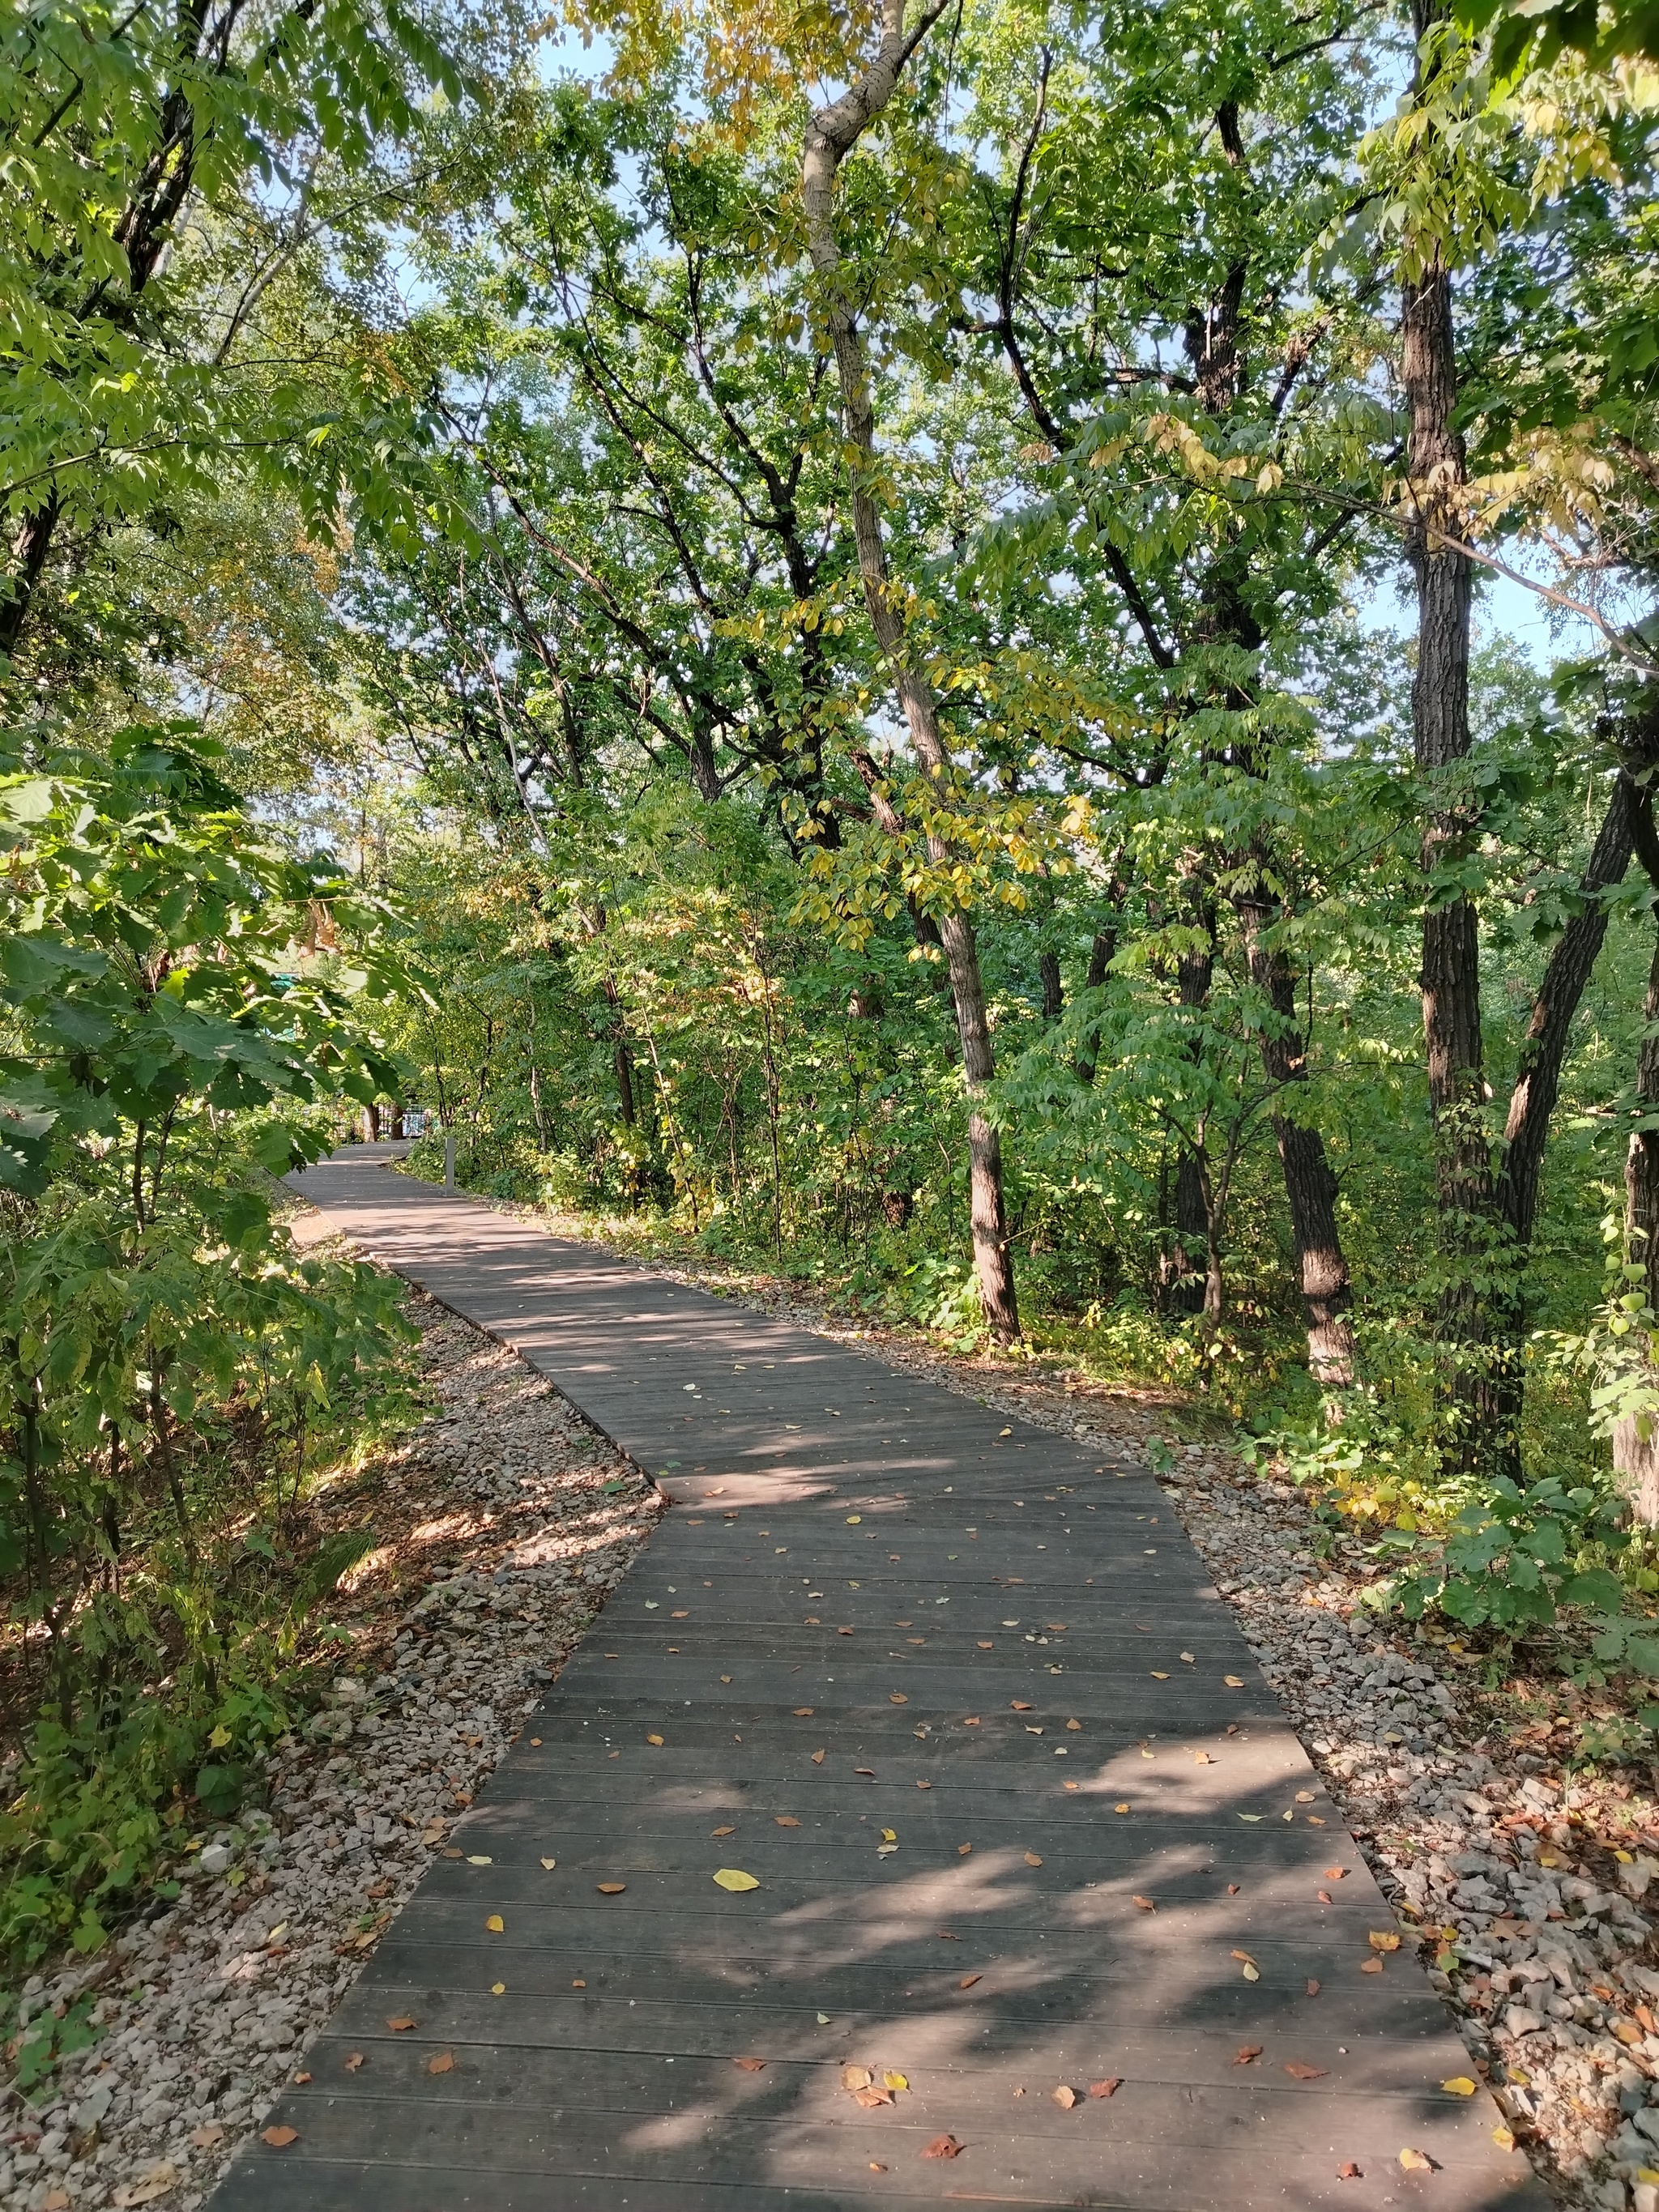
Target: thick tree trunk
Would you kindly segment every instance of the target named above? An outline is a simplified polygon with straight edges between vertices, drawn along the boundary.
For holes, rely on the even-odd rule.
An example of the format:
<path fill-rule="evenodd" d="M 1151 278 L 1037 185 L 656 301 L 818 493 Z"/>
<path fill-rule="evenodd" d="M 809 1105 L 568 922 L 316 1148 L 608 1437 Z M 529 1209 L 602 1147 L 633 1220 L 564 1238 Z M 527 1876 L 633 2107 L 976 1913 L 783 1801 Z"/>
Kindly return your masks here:
<path fill-rule="evenodd" d="M 1659 1130 L 1637 1128 L 1631 1133 L 1626 1163 L 1625 1249 L 1626 1262 L 1644 1269 L 1643 1287 L 1650 1310 L 1659 1314 Z M 1613 1437 L 1613 1466 L 1638 1520 L 1649 1527 L 1659 1525 L 1659 1416 L 1644 1421 L 1632 1415 L 1617 1422 Z M 1659 1115 L 1659 944 L 1656 940 L 1644 1001 L 1645 1028 L 1638 1055 L 1635 1103 L 1639 1119 Z"/>
<path fill-rule="evenodd" d="M 1206 1196 L 1206 1164 L 1195 1150 L 1183 1144 L 1179 1155 L 1176 1186 L 1175 1239 L 1170 1255 L 1169 1299 L 1175 1310 L 1193 1315 L 1206 1311 L 1212 1303 L 1209 1279 L 1213 1272 L 1218 1275 L 1213 1302 L 1218 1317 L 1220 1298 L 1218 1243 L 1211 1232 L 1209 1202 Z M 1187 918 L 1202 933 L 1200 941 L 1182 951 L 1177 961 L 1177 997 L 1181 1006 L 1199 1013 L 1207 1007 L 1213 979 L 1216 938 L 1216 914 L 1210 888 L 1195 866 L 1188 872 L 1184 887 Z"/>
<path fill-rule="evenodd" d="M 1437 1327 L 1451 1366 L 1446 1391 L 1456 1431 L 1452 1455 L 1468 1466 L 1508 1467 L 1515 1451 L 1498 1368 L 1504 1346 L 1494 1342 L 1495 1309 L 1507 1303 L 1491 1284 L 1503 1233 L 1485 1110 L 1477 912 L 1466 894 L 1436 898 L 1431 879 L 1455 860 L 1477 826 L 1446 777 L 1468 754 L 1471 562 L 1445 538 L 1462 534 L 1458 500 L 1467 473 L 1462 440 L 1453 422 L 1456 386 L 1450 277 L 1437 258 L 1405 284 L 1402 297 L 1402 374 L 1410 414 L 1408 550 L 1419 598 L 1418 654 L 1412 696 L 1415 765 L 1432 787 L 1419 854 L 1429 900 L 1423 922 L 1421 982 L 1428 1095 L 1434 1139 L 1438 1238 L 1443 1272 Z M 1513 1334 L 1499 1321 L 1498 1337 Z"/>
<path fill-rule="evenodd" d="M 948 780 L 951 766 L 931 683 L 911 657 L 902 619 L 893 603 L 881 519 L 872 487 L 878 461 L 869 365 L 857 317 L 844 285 L 835 223 L 835 189 L 841 162 L 890 100 L 903 64 L 943 9 L 944 0 L 929 0 L 914 31 L 905 33 L 905 0 L 882 0 L 880 43 L 875 57 L 842 98 L 815 112 L 808 126 L 802 163 L 802 196 L 809 252 L 825 293 L 826 315 L 842 395 L 845 430 L 856 457 L 852 477 L 852 518 L 866 608 L 903 712 L 916 757 L 924 773 L 939 783 Z M 977 1283 L 988 1326 L 999 1341 L 1012 1341 L 1020 1332 L 1006 1229 L 999 1135 L 976 1103 L 994 1071 L 975 935 L 965 912 L 944 915 L 939 925 L 949 968 L 969 1099 L 970 1214 Z M 943 840 L 929 838 L 929 858 L 942 866 L 953 857 Z"/>
<path fill-rule="evenodd" d="M 1064 1008 L 1063 984 L 1058 957 L 1052 949 L 1044 948 L 1038 953 L 1037 964 L 1042 998 L 1042 1014 L 1046 1020 L 1054 1021 L 1060 1018 Z"/>

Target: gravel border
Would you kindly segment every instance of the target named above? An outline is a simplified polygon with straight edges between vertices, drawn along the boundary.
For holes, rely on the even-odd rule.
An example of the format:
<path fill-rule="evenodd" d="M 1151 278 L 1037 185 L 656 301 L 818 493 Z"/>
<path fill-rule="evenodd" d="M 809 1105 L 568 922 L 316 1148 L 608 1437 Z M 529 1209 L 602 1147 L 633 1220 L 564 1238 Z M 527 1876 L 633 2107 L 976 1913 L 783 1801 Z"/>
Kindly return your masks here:
<path fill-rule="evenodd" d="M 0 2207 L 6 2212 L 88 2212 L 151 2204 L 192 2212 L 301 2063 L 305 2048 L 357 1976 L 436 1850 L 453 1852 L 467 1807 L 648 1535 L 662 1502 L 641 1473 L 513 1352 L 418 1295 L 409 1309 L 422 1329 L 422 1363 L 439 1409 L 398 1448 L 343 1486 L 342 1517 L 360 1523 L 368 1498 L 383 1547 L 356 1572 L 338 1616 L 353 1639 L 325 1706 L 266 1760 L 266 1809 L 204 1833 L 174 1871 L 185 1893 L 120 1933 L 103 1956 L 26 1984 L 16 2027 L 90 1996 L 99 2042 L 61 2063 L 37 2106 L 10 2089 L 0 2111 Z"/>

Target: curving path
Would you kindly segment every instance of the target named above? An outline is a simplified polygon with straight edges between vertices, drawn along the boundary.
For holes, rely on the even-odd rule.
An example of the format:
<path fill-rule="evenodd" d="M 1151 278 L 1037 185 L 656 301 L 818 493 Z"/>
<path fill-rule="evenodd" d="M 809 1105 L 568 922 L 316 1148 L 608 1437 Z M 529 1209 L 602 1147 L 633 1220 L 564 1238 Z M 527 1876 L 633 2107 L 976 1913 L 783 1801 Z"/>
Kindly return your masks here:
<path fill-rule="evenodd" d="M 652 1474 L 672 1502 L 647 1551 L 477 1802 L 465 1839 L 488 1868 L 437 1858 L 272 2118 L 301 2131 L 287 2150 L 246 2146 L 213 2200 L 216 2212 L 769 2212 L 969 2204 L 1183 2212 L 1324 2206 L 1542 2212 L 1548 2202 L 1522 2156 L 1495 2143 L 1496 2105 L 1443 2090 L 1470 2061 L 1412 1954 L 1370 1946 L 1396 1923 L 1168 1504 L 1152 1478 L 835 1345 L 398 1175 L 356 1147 L 304 1176 L 317 1234 L 338 1231 L 517 1350 Z M 757 1878 L 735 1894 L 715 1884 L 722 1869 Z"/>

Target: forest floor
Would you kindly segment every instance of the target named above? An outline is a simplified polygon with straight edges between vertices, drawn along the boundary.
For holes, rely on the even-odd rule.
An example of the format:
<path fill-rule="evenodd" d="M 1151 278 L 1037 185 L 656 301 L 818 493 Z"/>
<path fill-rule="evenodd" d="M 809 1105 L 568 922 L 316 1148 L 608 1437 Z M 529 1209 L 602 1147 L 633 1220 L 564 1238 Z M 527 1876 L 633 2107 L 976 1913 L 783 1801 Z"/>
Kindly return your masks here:
<path fill-rule="evenodd" d="M 657 1508 L 653 1487 L 551 1388 L 495 1342 L 416 1297 L 432 1416 L 320 1504 L 346 1523 L 372 1511 L 381 1545 L 355 1577 L 338 1617 L 350 1638 L 327 1705 L 272 1758 L 266 1812 L 205 1833 L 182 1868 L 185 1896 L 125 1930 L 107 1954 L 30 1982 L 18 2022 L 89 2000 L 95 2045 L 64 2061 L 32 2104 L 11 2091 L 0 2118 L 0 2208 L 8 2212 L 198 2206 L 240 2135 L 258 2125 L 434 1851 L 458 1850 L 448 1832 L 647 1536 Z M 1106 1388 L 1060 1367 L 942 1354 L 925 1335 L 836 1313 L 792 1282 L 676 1256 L 644 1264 L 806 1327 L 1052 1430 L 1151 1458 L 1407 1929 L 1419 1929 L 1431 1972 L 1521 2141 L 1564 2203 L 1586 2212 L 1659 2212 L 1659 1957 L 1642 1904 L 1659 1905 L 1659 1805 L 1633 1769 L 1565 1765 L 1578 1700 L 1559 1680 L 1488 1680 L 1475 1654 L 1382 1624 L 1364 1601 L 1378 1571 L 1363 1543 L 1330 1537 L 1297 1490 L 1254 1472 L 1170 1391 Z"/>

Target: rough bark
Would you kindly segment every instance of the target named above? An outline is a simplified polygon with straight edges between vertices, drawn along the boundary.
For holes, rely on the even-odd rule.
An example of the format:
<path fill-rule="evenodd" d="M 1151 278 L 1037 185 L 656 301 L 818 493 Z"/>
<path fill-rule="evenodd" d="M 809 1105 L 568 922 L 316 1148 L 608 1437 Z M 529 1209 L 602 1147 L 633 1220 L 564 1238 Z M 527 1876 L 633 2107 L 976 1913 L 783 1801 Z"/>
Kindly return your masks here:
<path fill-rule="evenodd" d="M 866 608 L 903 713 L 916 758 L 925 774 L 939 782 L 948 780 L 951 764 L 932 684 L 911 655 L 902 618 L 893 602 L 882 523 L 872 486 L 878 456 L 872 386 L 864 339 L 845 286 L 835 221 L 835 192 L 841 163 L 890 100 L 904 64 L 943 10 L 944 0 L 929 0 L 913 30 L 905 29 L 905 0 L 881 0 L 880 37 L 875 54 L 842 96 L 815 112 L 808 124 L 802 161 L 802 195 L 809 253 L 824 291 L 826 319 L 839 381 L 846 436 L 856 456 L 851 486 L 854 531 Z M 952 991 L 968 1090 L 970 1214 L 977 1283 L 988 1326 L 1000 1341 L 1012 1341 L 1020 1331 L 1007 1234 L 999 1133 L 976 1103 L 995 1071 L 975 933 L 967 915 L 958 910 L 942 916 L 939 925 Z M 929 839 L 930 858 L 941 866 L 952 857 L 943 840 Z"/>
<path fill-rule="evenodd" d="M 1063 986 L 1058 957 L 1052 949 L 1045 948 L 1038 952 L 1037 965 L 1042 1000 L 1042 1012 L 1044 1019 L 1051 1021 L 1059 1019 L 1063 1011 L 1064 1002 Z"/>

